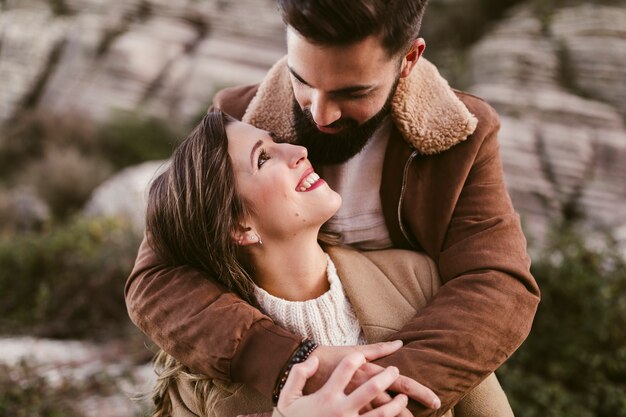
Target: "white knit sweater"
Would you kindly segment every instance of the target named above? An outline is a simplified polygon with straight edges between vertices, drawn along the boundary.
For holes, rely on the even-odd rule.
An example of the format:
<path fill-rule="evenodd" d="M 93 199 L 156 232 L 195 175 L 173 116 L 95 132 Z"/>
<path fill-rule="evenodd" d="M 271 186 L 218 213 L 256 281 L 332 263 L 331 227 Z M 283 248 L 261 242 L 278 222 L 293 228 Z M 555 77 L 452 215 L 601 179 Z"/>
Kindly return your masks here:
<path fill-rule="evenodd" d="M 327 268 L 327 275 L 330 285 L 330 290 L 315 299 L 304 301 L 288 301 L 274 296 L 257 286 L 255 288 L 255 296 L 261 307 L 278 325 L 303 337 L 309 338 L 322 345 L 331 345 L 335 346 L 365 344 L 365 339 L 355 313 L 345 293 L 335 267 L 330 257 L 326 255 L 328 261 Z"/>

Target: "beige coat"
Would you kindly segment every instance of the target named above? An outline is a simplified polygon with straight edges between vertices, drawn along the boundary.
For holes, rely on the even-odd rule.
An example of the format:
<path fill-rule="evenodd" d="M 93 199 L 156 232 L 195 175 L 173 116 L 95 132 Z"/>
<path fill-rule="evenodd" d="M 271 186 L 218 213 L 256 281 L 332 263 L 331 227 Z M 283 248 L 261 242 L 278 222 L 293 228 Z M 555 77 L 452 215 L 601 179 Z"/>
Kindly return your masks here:
<path fill-rule="evenodd" d="M 333 260 L 342 283 L 355 311 L 367 341 L 372 343 L 386 340 L 397 332 L 422 308 L 426 306 L 440 286 L 436 265 L 427 256 L 411 251 L 393 249 L 380 251 L 362 252 L 340 247 L 327 247 L 327 251 Z M 230 417 L 272 410 L 272 403 L 256 391 L 244 385 L 215 381 L 208 400 L 211 405 L 211 417 Z M 491 374 L 444 416 L 461 417 L 507 417 L 514 415 L 495 375 Z M 193 393 L 194 387 L 190 382 L 180 382 L 177 387 L 169 390 L 173 405 L 173 417 L 192 417 L 200 415 Z M 422 383 L 428 386 L 428 379 L 426 375 Z"/>

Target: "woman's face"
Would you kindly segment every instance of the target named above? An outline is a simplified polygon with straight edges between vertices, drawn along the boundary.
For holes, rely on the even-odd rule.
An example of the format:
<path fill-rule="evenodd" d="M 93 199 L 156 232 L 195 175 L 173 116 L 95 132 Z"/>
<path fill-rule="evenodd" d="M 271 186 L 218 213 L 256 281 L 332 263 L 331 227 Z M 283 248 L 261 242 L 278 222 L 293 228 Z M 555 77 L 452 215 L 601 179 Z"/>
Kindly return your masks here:
<path fill-rule="evenodd" d="M 341 204 L 341 197 L 328 186 L 314 171 L 307 157 L 307 152 L 304 147 L 283 143 L 275 143 L 269 133 L 242 122 L 232 122 L 226 128 L 229 143 L 228 151 L 233 163 L 239 193 L 251 209 L 250 220 L 253 226 L 264 241 L 275 239 L 290 239 L 305 230 L 316 230 L 335 213 Z"/>

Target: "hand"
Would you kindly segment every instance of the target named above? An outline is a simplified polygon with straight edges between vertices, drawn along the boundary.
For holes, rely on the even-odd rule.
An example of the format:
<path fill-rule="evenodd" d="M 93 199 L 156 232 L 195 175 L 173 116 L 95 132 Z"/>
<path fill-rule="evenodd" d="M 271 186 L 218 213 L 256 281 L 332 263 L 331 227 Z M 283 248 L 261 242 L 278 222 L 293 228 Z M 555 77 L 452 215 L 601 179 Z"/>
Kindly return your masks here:
<path fill-rule="evenodd" d="M 319 369 L 307 383 L 304 392 L 309 393 L 318 390 L 326 381 L 341 360 L 350 353 L 359 352 L 363 354 L 367 361 L 372 361 L 388 355 L 396 351 L 402 347 L 402 341 L 394 341 L 367 345 L 353 346 L 319 346 L 310 356 L 319 359 Z M 412 379 L 400 374 L 389 388 L 390 391 L 406 395 L 410 398 L 432 409 L 438 409 L 441 403 L 438 397 L 428 388 Z M 384 370 L 381 366 L 368 362 L 358 369 L 347 386 L 347 392 L 351 392 Z M 392 400 L 390 395 L 384 392 L 371 403 L 373 407 L 379 406 Z M 401 415 L 412 415 L 407 411 Z"/>
<path fill-rule="evenodd" d="M 314 375 L 318 369 L 319 363 L 317 357 L 311 357 L 304 362 L 296 365 L 291 370 L 289 376 L 281 393 L 277 406 L 278 414 L 284 417 L 321 417 L 325 416 L 342 417 L 354 417 L 358 416 L 375 417 L 390 417 L 399 415 L 406 406 L 409 399 L 404 395 L 399 395 L 383 405 L 361 414 L 359 412 L 387 389 L 400 376 L 397 367 L 388 367 L 364 383 L 350 394 L 346 395 L 345 390 L 355 373 L 366 361 L 365 356 L 359 352 L 346 355 L 339 363 L 326 383 L 315 393 L 305 396 L 302 391 L 308 378 Z"/>

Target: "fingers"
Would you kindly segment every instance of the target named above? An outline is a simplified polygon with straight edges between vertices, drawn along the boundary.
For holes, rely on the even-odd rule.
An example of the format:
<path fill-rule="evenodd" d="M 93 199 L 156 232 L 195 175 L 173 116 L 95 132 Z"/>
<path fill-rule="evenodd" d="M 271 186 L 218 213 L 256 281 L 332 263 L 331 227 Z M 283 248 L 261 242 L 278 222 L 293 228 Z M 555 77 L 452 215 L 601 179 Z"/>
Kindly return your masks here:
<path fill-rule="evenodd" d="M 393 398 L 385 391 L 380 394 L 375 398 L 371 401 L 371 408 L 373 408 L 381 406 L 388 403 L 388 402 L 392 401 Z M 363 409 L 367 409 L 366 407 Z"/>
<path fill-rule="evenodd" d="M 396 351 L 402 347 L 403 343 L 400 339 L 395 341 L 378 343 L 366 345 L 358 346 L 357 350 L 363 353 L 368 361 L 372 361 L 388 355 Z"/>
<path fill-rule="evenodd" d="M 434 392 L 428 388 L 412 379 L 405 376 L 400 375 L 389 388 L 393 392 L 401 393 L 431 409 L 437 409 L 441 406 L 441 402 Z"/>
<path fill-rule="evenodd" d="M 309 357 L 306 361 L 296 364 L 291 370 L 280 395 L 279 400 L 277 405 L 282 408 L 286 407 L 292 403 L 297 399 L 303 396 L 302 391 L 306 383 L 307 379 L 311 377 L 317 370 L 319 365 L 319 360 L 315 357 Z"/>
<path fill-rule="evenodd" d="M 339 363 L 331 375 L 324 387 L 332 392 L 344 392 L 348 384 L 349 384 L 358 368 L 365 363 L 365 358 L 363 354 L 359 352 L 355 352 L 344 357 Z"/>
<path fill-rule="evenodd" d="M 399 377 L 399 372 L 398 368 L 392 366 L 385 369 L 373 377 L 356 389 L 348 396 L 348 401 L 351 407 L 358 410 L 378 398 L 377 405 L 387 403 L 391 401 L 391 399 L 386 392 L 387 388 Z"/>
<path fill-rule="evenodd" d="M 402 394 L 400 394 L 384 405 L 360 415 L 366 417 L 392 417 L 400 415 L 404 416 L 405 414 L 409 416 L 411 415 L 406 408 L 408 401 L 408 397 Z"/>

